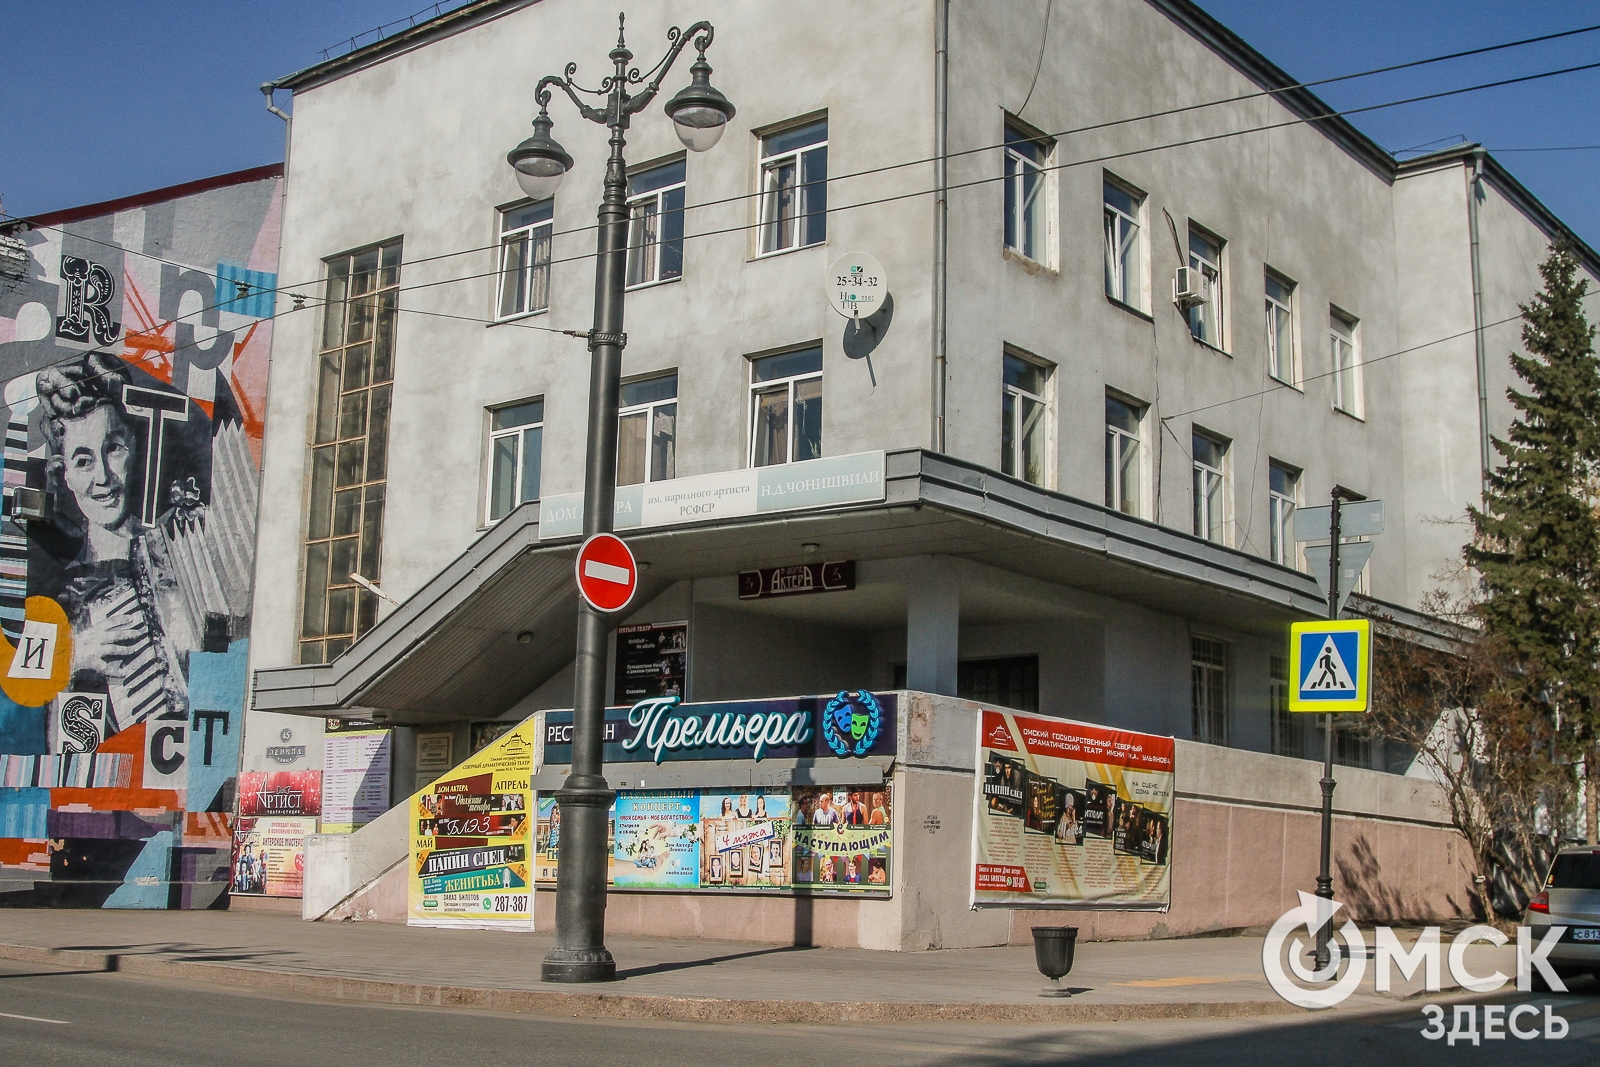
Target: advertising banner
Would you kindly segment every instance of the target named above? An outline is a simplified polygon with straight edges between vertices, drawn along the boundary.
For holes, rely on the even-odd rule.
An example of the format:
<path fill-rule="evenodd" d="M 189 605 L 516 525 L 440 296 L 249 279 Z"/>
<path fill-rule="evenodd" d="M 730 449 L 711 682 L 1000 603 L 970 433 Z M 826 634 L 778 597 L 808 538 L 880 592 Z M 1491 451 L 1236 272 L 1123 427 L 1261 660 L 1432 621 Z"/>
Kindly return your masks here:
<path fill-rule="evenodd" d="M 537 797 L 537 853 L 535 863 L 535 882 L 553 887 L 556 883 L 559 861 L 561 811 L 553 795 L 542 794 Z M 608 885 L 613 884 L 615 878 L 617 831 L 617 808 L 615 800 L 608 813 Z"/>
<path fill-rule="evenodd" d="M 533 924 L 531 891 L 534 811 L 530 788 L 537 720 L 531 718 L 410 797 L 411 840 L 408 926 L 464 926 L 532 930 Z"/>
<path fill-rule="evenodd" d="M 839 892 L 882 893 L 889 889 L 891 870 L 891 790 L 889 782 L 872 788 L 796 787 L 791 791 L 794 814 L 794 883 L 797 889 L 809 888 Z"/>
<path fill-rule="evenodd" d="M 699 886 L 712 889 L 747 888 L 790 888 L 792 884 L 793 856 L 792 810 L 789 789 L 761 791 L 725 792 L 703 791 L 699 796 L 701 853 Z"/>
<path fill-rule="evenodd" d="M 644 699 L 629 708 L 607 709 L 605 720 L 603 757 L 606 762 L 654 762 L 781 758 L 853 758 L 895 754 L 897 701 L 894 694 L 843 690 L 834 696 L 682 704 L 674 697 Z M 553 767 L 571 762 L 572 712 L 547 712 L 544 717 L 544 765 Z"/>
<path fill-rule="evenodd" d="M 304 842 L 307 835 L 316 832 L 317 821 L 314 817 L 241 817 L 236 824 L 233 844 L 231 890 L 235 894 L 299 898 L 302 894 L 304 862 Z"/>
<path fill-rule="evenodd" d="M 369 730 L 333 732 L 325 735 L 321 833 L 348 833 L 376 819 L 389 809 L 392 741 L 389 729 L 378 728 Z"/>
<path fill-rule="evenodd" d="M 240 773 L 238 778 L 239 798 L 239 816 L 244 817 L 277 816 L 320 816 L 322 806 L 322 771 L 249 771 Z"/>
<path fill-rule="evenodd" d="M 688 652 L 688 621 L 619 626 L 616 632 L 615 679 L 615 698 L 619 703 L 634 704 L 641 699 L 684 695 Z"/>
<path fill-rule="evenodd" d="M 700 850 L 698 827 L 698 801 L 694 790 L 640 791 L 619 794 L 614 804 L 611 881 L 617 888 L 695 888 L 697 884 Z"/>
<path fill-rule="evenodd" d="M 1171 903 L 1170 852 L 1174 790 L 1174 739 L 1054 719 L 984 710 L 980 716 L 974 818 L 972 905 L 978 906 L 1035 907 L 1074 906 L 1098 910 L 1167 910 Z"/>

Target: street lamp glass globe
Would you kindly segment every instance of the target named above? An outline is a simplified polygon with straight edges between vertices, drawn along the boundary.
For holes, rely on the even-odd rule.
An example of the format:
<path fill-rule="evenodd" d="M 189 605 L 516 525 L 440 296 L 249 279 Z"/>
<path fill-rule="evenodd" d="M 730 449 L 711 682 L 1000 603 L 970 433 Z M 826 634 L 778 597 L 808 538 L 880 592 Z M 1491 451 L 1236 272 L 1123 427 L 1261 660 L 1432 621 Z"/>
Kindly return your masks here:
<path fill-rule="evenodd" d="M 709 78 L 712 71 L 703 54 L 691 67 L 691 84 L 679 91 L 665 107 L 680 140 L 688 149 L 698 152 L 707 151 L 718 143 L 729 121 L 737 113 L 734 105 L 719 91 L 710 85 Z"/>
<path fill-rule="evenodd" d="M 553 125 L 546 112 L 542 111 L 533 123 L 534 133 L 507 154 L 507 160 L 513 169 L 519 185 L 528 196 L 536 200 L 546 199 L 554 195 L 565 173 L 573 164 L 572 157 L 549 135 Z"/>

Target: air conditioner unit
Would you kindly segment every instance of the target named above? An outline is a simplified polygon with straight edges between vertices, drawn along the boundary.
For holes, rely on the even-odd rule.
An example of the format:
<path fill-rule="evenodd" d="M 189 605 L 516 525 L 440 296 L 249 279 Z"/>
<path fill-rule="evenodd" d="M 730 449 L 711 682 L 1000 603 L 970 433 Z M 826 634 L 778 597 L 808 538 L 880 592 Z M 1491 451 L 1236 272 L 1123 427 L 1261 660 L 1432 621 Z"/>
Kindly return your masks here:
<path fill-rule="evenodd" d="M 1176 271 L 1173 283 L 1173 301 L 1180 310 L 1184 311 L 1207 302 L 1209 298 L 1205 278 L 1201 271 L 1191 266 L 1179 266 Z"/>
<path fill-rule="evenodd" d="M 53 494 L 47 491 L 23 487 L 15 487 L 12 491 L 6 512 L 9 517 L 18 521 L 32 521 L 47 522 L 51 520 L 53 508 Z"/>

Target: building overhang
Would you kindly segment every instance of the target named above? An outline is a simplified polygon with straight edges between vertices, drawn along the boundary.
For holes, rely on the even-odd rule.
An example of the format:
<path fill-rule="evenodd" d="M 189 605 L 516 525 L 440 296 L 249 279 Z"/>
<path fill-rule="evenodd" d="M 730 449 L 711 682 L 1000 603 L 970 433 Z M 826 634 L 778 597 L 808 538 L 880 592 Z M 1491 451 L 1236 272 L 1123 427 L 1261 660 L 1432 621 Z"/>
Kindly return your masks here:
<path fill-rule="evenodd" d="M 800 562 L 803 542 L 825 542 L 829 557 L 866 561 L 918 556 L 958 557 L 1033 579 L 1242 633 L 1277 634 L 1291 621 L 1322 617 L 1326 602 L 1312 577 L 1254 556 L 1031 485 L 947 456 L 912 448 L 886 455 L 885 498 L 878 503 L 629 531 L 626 538 L 644 567 L 635 604 L 644 604 L 676 582 Z M 380 708 L 393 723 L 492 718 L 507 710 L 572 660 L 577 610 L 573 563 L 580 536 L 539 540 L 539 507 L 529 504 L 513 512 L 331 663 L 257 669 L 252 682 L 257 710 L 323 716 L 360 716 Z M 1399 607 L 1358 600 L 1355 610 L 1432 644 L 1450 637 L 1437 621 Z"/>

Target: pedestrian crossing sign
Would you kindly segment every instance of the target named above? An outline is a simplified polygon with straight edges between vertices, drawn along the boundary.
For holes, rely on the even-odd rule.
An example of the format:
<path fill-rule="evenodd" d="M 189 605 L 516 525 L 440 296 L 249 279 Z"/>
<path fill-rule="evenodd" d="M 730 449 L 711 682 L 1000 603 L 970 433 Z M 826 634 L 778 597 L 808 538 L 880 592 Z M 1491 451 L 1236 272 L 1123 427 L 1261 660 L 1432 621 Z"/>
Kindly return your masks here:
<path fill-rule="evenodd" d="M 1364 712 L 1368 711 L 1371 664 L 1371 620 L 1293 623 L 1291 629 L 1290 668 L 1292 685 L 1289 697 L 1289 710 L 1295 712 Z"/>

